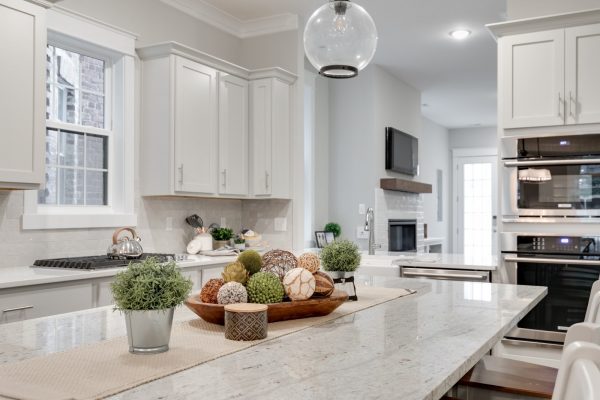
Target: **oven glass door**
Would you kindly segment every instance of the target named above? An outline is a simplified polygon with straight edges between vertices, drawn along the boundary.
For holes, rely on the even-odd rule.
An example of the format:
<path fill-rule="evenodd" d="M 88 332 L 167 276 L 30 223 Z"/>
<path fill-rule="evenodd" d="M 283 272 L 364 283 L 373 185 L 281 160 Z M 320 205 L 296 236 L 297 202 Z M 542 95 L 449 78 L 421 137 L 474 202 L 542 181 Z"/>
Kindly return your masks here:
<path fill-rule="evenodd" d="M 517 207 L 522 210 L 600 210 L 600 164 L 589 164 L 587 165 L 555 165 L 533 166 L 518 166 L 518 190 Z"/>
<path fill-rule="evenodd" d="M 592 284 L 600 277 L 600 263 L 596 265 L 577 265 L 569 264 L 517 262 L 517 283 L 523 285 L 548 286 L 548 294 L 532 311 L 519 322 L 518 327 L 527 329 L 560 332 L 565 332 L 571 325 L 584 321 Z"/>

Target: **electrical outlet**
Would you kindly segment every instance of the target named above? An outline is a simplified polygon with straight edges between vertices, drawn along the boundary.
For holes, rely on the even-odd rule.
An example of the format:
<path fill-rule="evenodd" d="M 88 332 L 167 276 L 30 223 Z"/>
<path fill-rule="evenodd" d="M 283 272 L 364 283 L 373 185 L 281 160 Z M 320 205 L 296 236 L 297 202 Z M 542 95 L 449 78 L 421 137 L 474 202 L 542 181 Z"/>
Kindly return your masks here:
<path fill-rule="evenodd" d="M 368 241 L 369 236 L 369 232 L 364 230 L 364 227 L 362 226 L 357 226 L 356 231 L 356 238 L 359 239 L 367 239 Z"/>
<path fill-rule="evenodd" d="M 165 222 L 166 230 L 167 231 L 172 231 L 173 229 L 173 218 L 171 217 L 167 217 Z"/>
<path fill-rule="evenodd" d="M 220 227 L 227 227 L 227 222 L 225 217 L 221 217 L 220 220 Z"/>
<path fill-rule="evenodd" d="M 274 219 L 274 231 L 279 232 L 283 232 L 287 231 L 287 219 L 285 218 L 279 217 Z"/>
<path fill-rule="evenodd" d="M 366 208 L 365 204 L 359 204 L 358 209 L 359 216 L 360 215 L 365 215 L 366 213 Z"/>

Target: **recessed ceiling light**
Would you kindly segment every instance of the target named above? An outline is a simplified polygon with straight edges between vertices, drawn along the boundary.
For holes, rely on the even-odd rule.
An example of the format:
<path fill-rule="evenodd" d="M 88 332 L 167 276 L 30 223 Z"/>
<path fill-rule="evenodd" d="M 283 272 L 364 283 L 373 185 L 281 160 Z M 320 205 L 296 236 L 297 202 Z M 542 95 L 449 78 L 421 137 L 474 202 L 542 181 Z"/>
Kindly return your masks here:
<path fill-rule="evenodd" d="M 450 32 L 449 33 L 449 34 L 453 39 L 460 40 L 466 39 L 471 33 L 471 31 L 464 29 L 458 29 Z"/>

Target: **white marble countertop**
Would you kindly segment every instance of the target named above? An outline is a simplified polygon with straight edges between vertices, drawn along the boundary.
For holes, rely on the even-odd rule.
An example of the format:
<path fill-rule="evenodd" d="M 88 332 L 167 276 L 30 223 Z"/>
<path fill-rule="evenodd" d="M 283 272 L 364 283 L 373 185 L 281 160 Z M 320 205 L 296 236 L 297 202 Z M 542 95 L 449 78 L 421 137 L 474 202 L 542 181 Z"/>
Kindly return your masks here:
<path fill-rule="evenodd" d="M 0 268 L 0 289 L 61 282 L 100 278 L 113 276 L 126 267 L 91 270 L 67 269 L 58 268 L 26 267 L 18 267 Z M 219 267 L 230 262 L 235 261 L 236 256 L 220 256 L 216 257 L 198 256 L 190 255 L 187 260 L 177 262 L 178 266 L 183 269 L 200 267 L 213 268 Z"/>
<path fill-rule="evenodd" d="M 485 256 L 471 256 L 463 254 L 441 253 L 432 253 L 388 252 L 380 251 L 372 255 L 368 255 L 365 251 L 361 255 L 361 263 L 359 267 L 359 271 L 371 273 L 377 272 L 385 275 L 386 270 L 390 275 L 392 270 L 397 272 L 396 276 L 399 276 L 399 266 L 411 266 L 429 268 L 445 268 L 465 270 L 481 270 L 492 271 L 497 269 L 498 262 L 496 256 L 489 255 Z"/>
<path fill-rule="evenodd" d="M 213 400 L 237 398 L 252 399 L 384 399 L 423 400 L 438 399 L 528 312 L 544 297 L 546 288 L 485 283 L 436 281 L 358 276 L 358 284 L 411 288 L 418 290 L 417 294 L 388 302 L 330 322 L 261 344 L 144 385 L 112 397 L 113 400 L 142 400 L 163 399 L 176 400 L 206 398 Z M 101 341 L 110 338 L 125 335 L 124 318 L 109 307 L 0 325 L 0 363 L 10 363 Z M 178 321 L 194 317 L 189 310 L 180 307 L 175 314 Z"/>

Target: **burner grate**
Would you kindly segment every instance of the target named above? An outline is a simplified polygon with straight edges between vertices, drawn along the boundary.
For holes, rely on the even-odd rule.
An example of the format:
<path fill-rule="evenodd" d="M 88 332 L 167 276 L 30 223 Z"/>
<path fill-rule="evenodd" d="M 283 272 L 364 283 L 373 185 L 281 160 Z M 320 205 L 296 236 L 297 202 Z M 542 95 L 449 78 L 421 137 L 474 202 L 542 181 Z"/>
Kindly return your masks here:
<path fill-rule="evenodd" d="M 61 258 L 36 260 L 32 266 L 39 267 L 75 269 L 91 270 L 109 268 L 115 268 L 127 266 L 131 262 L 143 261 L 144 260 L 151 257 L 155 257 L 160 262 L 167 262 L 175 259 L 174 254 L 158 253 L 144 253 L 139 258 L 133 259 L 117 259 L 106 256 L 91 256 L 81 257 Z"/>

